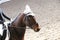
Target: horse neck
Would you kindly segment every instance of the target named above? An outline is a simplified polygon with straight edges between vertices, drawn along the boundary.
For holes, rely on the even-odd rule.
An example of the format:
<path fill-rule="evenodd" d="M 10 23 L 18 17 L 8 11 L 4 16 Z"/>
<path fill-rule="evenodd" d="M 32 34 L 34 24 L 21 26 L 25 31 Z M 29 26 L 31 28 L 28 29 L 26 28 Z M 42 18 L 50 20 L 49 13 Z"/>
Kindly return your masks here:
<path fill-rule="evenodd" d="M 11 40 L 23 40 L 26 28 L 25 24 L 23 22 L 24 14 L 19 14 L 17 18 L 13 21 L 10 28 L 9 27 L 10 33 L 10 35 L 12 35 L 10 39 Z M 20 28 L 23 27 L 25 28 Z M 13 28 L 12 29 L 12 27 L 13 27 Z"/>
<path fill-rule="evenodd" d="M 23 19 L 25 15 L 21 13 L 21 15 L 20 13 L 14 21 L 13 24 L 15 24 L 15 26 L 26 27 L 26 26 L 23 21 Z"/>

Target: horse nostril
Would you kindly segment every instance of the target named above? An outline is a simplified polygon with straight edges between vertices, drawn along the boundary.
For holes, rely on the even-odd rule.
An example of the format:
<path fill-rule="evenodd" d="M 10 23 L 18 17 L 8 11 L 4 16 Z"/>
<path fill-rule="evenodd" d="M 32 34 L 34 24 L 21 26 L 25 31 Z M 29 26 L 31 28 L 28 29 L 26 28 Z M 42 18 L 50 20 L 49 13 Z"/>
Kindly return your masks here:
<path fill-rule="evenodd" d="M 37 29 L 38 32 L 40 29 Z"/>
<path fill-rule="evenodd" d="M 37 32 L 41 29 L 37 29 L 35 31 Z"/>

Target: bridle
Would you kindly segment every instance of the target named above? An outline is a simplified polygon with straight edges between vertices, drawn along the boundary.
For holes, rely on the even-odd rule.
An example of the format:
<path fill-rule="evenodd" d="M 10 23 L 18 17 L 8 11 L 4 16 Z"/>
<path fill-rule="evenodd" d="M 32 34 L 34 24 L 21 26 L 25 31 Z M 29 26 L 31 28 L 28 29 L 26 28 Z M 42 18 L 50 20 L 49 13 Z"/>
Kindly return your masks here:
<path fill-rule="evenodd" d="M 36 24 L 31 25 L 31 28 L 33 28 L 33 26 L 38 25 L 38 23 L 34 23 Z M 26 20 L 28 20 L 27 15 L 29 16 L 27 13 L 25 16 Z M 29 24 L 31 24 L 30 22 Z M 30 29 L 29 27 L 28 29 Z M 30 12 L 29 11 L 29 13 L 30 13 Z M 27 24 L 27 21 L 26 22 Z"/>

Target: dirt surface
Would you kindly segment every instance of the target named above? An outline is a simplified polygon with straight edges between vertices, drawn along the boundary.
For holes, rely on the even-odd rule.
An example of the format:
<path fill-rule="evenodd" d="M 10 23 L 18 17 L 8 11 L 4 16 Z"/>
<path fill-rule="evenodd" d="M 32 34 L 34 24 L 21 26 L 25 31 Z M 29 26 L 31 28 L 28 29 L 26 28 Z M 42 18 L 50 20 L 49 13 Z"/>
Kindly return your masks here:
<path fill-rule="evenodd" d="M 41 28 L 42 29 L 38 32 L 34 32 L 33 30 L 29 29 L 26 30 L 25 36 L 25 40 L 60 40 L 60 0 L 12 0 L 9 2 L 7 2 L 3 4 L 0 4 L 0 7 L 3 8 L 6 15 L 13 19 L 13 18 L 17 16 L 18 14 L 23 12 L 26 4 L 30 5 L 30 6 L 32 10 L 36 15 L 37 16 L 35 16 L 37 21 L 39 24 Z"/>

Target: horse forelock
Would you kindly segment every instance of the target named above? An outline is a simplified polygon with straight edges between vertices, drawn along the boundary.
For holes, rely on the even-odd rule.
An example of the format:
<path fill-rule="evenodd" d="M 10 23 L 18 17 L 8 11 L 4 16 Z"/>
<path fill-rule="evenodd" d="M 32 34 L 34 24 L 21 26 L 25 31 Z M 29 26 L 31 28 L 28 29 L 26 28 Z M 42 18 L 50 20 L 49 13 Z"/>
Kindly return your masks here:
<path fill-rule="evenodd" d="M 26 14 L 27 16 L 32 15 L 30 16 L 34 16 L 36 15 L 30 12 Z"/>
<path fill-rule="evenodd" d="M 24 12 L 26 14 L 28 15 L 26 16 L 30 15 L 35 16 L 35 15 L 32 11 L 29 5 L 26 5 Z"/>

